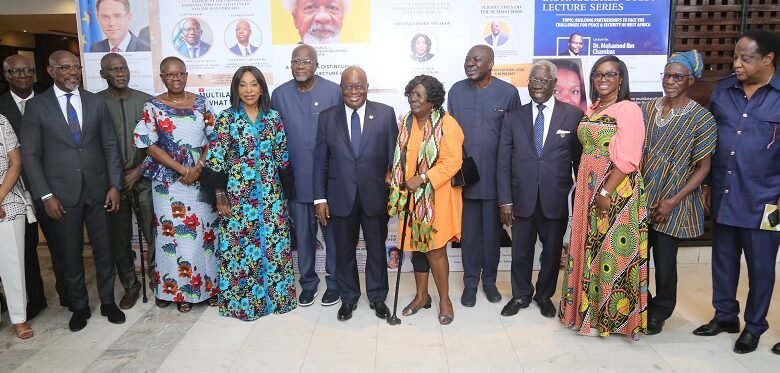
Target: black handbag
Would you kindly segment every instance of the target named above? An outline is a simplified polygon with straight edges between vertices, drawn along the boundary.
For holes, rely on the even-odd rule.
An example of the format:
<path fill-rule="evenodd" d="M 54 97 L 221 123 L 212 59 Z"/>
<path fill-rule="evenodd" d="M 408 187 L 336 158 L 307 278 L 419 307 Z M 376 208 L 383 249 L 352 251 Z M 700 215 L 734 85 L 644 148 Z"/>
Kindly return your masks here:
<path fill-rule="evenodd" d="M 451 185 L 454 187 L 458 187 L 467 188 L 477 183 L 480 179 L 479 173 L 474 159 L 463 148 L 463 156 L 461 169 L 454 175 L 451 181 Z"/>

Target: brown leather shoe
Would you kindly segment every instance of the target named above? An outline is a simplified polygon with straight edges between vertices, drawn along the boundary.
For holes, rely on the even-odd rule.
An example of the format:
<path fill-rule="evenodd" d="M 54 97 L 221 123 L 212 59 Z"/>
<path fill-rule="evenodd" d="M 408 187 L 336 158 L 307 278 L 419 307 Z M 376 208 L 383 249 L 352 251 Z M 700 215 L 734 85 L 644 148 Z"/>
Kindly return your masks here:
<path fill-rule="evenodd" d="M 127 290 L 122 298 L 119 303 L 119 308 L 123 310 L 127 310 L 133 308 L 136 303 L 139 297 L 140 289 L 136 289 L 134 290 Z"/>

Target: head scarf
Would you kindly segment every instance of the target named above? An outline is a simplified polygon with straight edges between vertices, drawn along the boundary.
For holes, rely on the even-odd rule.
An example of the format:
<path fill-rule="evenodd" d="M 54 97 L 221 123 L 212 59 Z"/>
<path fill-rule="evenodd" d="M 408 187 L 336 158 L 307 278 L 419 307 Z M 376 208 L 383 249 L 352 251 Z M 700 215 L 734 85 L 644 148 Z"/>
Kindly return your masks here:
<path fill-rule="evenodd" d="M 672 63 L 678 63 L 686 67 L 696 80 L 701 77 L 703 68 L 703 60 L 701 54 L 695 49 L 688 52 L 676 52 L 671 55 L 668 59 L 667 64 Z"/>

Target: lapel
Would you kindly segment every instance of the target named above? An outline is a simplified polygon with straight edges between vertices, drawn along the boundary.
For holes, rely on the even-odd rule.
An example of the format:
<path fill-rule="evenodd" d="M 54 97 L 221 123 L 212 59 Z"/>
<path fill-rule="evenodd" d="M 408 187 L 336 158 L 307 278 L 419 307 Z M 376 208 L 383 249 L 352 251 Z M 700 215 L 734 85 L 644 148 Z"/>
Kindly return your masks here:
<path fill-rule="evenodd" d="M 556 98 L 554 102 L 553 111 L 547 135 L 545 139 L 545 147 L 552 144 L 556 136 L 557 131 L 561 128 L 561 126 L 564 121 L 566 115 L 565 110 L 566 109 L 564 105 L 559 103 Z"/>
<path fill-rule="evenodd" d="M 342 139 L 350 154 L 356 157 L 352 149 L 351 141 L 349 135 L 350 127 L 350 123 L 346 120 L 347 114 L 345 105 L 341 104 L 335 114 L 337 116 L 336 121 L 336 127 L 338 132 L 338 136 Z"/>
<path fill-rule="evenodd" d="M 52 88 L 42 93 L 41 103 L 45 106 L 49 113 L 48 117 L 53 119 L 52 124 L 56 131 L 60 131 L 60 135 L 67 137 L 74 145 L 76 145 L 72 138 L 72 134 L 70 133 L 66 119 L 61 109 L 53 88 Z M 82 100 L 82 109 L 84 103 Z"/>
<path fill-rule="evenodd" d="M 361 141 L 359 154 L 362 154 L 368 142 L 370 136 L 373 134 L 375 125 L 374 124 L 376 117 L 375 107 L 371 102 L 367 100 L 365 106 L 366 104 L 365 116 L 363 119 L 361 134 Z"/>
<path fill-rule="evenodd" d="M 93 122 L 91 119 L 97 113 L 91 110 L 87 110 L 86 108 L 95 108 L 92 95 L 90 95 L 83 89 L 79 88 L 79 94 L 80 96 L 82 109 L 81 128 L 82 135 L 81 136 L 81 142 L 83 145 L 89 125 Z"/>
<path fill-rule="evenodd" d="M 532 100 L 530 103 L 524 106 L 520 114 L 521 116 L 521 123 L 526 123 L 523 125 L 523 129 L 526 135 L 526 138 L 528 142 L 528 145 L 533 153 L 535 154 L 535 148 L 533 131 L 534 121 L 533 113 L 531 105 L 535 104 Z"/>

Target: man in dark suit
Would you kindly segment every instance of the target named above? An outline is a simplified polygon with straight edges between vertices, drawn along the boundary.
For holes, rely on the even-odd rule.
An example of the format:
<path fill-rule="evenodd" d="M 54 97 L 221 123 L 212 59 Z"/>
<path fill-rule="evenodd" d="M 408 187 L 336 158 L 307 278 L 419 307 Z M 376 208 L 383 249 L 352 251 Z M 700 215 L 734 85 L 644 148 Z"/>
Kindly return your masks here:
<path fill-rule="evenodd" d="M 237 44 L 230 48 L 231 52 L 239 56 L 248 56 L 254 53 L 258 48 L 257 46 L 251 45 L 249 39 L 252 33 L 251 24 L 246 20 L 240 20 L 236 23 L 235 34 L 237 40 Z"/>
<path fill-rule="evenodd" d="M 467 307 L 473 307 L 476 303 L 477 288 L 481 280 L 487 300 L 493 303 L 501 301 L 502 297 L 496 286 L 497 272 L 500 256 L 501 223 L 498 208 L 496 185 L 496 163 L 502 121 L 508 111 L 518 109 L 521 105 L 517 88 L 510 84 L 492 76 L 492 69 L 494 62 L 494 53 L 491 47 L 484 45 L 476 45 L 469 50 L 464 63 L 464 71 L 467 78 L 457 82 L 452 86 L 447 100 L 448 110 L 461 126 L 464 134 L 464 153 L 473 157 L 480 175 L 480 181 L 463 190 L 463 206 L 461 248 L 464 271 L 463 275 L 464 287 L 460 303 Z"/>
<path fill-rule="evenodd" d="M 53 231 L 57 246 L 56 256 L 64 272 L 73 314 L 69 323 L 70 330 L 75 332 L 84 328 L 91 314 L 85 280 L 83 261 L 83 229 L 86 222 L 94 259 L 102 313 L 111 323 L 124 323 L 125 316 L 114 302 L 114 264 L 109 239 L 109 225 L 107 213 L 114 213 L 119 209 L 122 172 L 118 147 L 112 119 L 102 98 L 79 88 L 82 68 L 78 60 L 72 53 L 60 50 L 51 54 L 47 70 L 54 82 L 54 86 L 31 100 L 27 105 L 23 119 L 21 138 L 23 163 L 32 191 L 33 198 L 42 200 L 46 214 L 53 220 Z"/>
<path fill-rule="evenodd" d="M 557 312 L 550 299 L 555 292 L 559 270 L 563 238 L 568 220 L 568 196 L 573 184 L 572 172 L 576 174 L 582 149 L 575 131 L 584 114 L 580 109 L 554 99 L 553 93 L 556 82 L 556 66 L 545 60 L 534 63 L 530 74 L 528 89 L 532 102 L 506 115 L 502 126 L 498 160 L 498 191 L 501 219 L 504 224 L 512 227 L 512 255 L 511 278 L 513 297 L 500 312 L 504 316 L 514 316 L 520 309 L 528 307 L 532 299 L 536 301 L 543 316 L 553 318 Z M 531 281 L 532 269 L 537 235 L 542 243 L 541 270 L 538 276 L 535 293 Z"/>
<path fill-rule="evenodd" d="M 199 21 L 194 18 L 187 18 L 184 22 L 180 31 L 183 37 L 183 42 L 177 46 L 177 49 L 183 56 L 191 58 L 198 58 L 207 53 L 211 46 L 210 44 L 203 41 L 201 39 L 203 32 Z"/>
<path fill-rule="evenodd" d="M 365 71 L 358 67 L 348 67 L 342 74 L 340 86 L 344 105 L 336 105 L 322 112 L 319 118 L 314 164 L 314 203 L 316 217 L 322 226 L 330 223 L 336 244 L 337 256 L 336 272 L 342 301 L 337 317 L 342 321 L 350 319 L 361 294 L 356 257 L 356 248 L 361 227 L 366 246 L 366 289 L 370 304 L 377 317 L 385 319 L 391 314 L 384 302 L 388 292 L 388 283 L 385 252 L 385 242 L 388 232 L 387 202 L 389 190 L 384 180 L 391 166 L 398 130 L 394 109 L 384 104 L 367 101 L 368 85 Z"/>
<path fill-rule="evenodd" d="M 4 94 L 0 95 L 0 114 L 6 117 L 11 125 L 17 137 L 20 137 L 23 112 L 26 108 L 27 102 L 34 97 L 37 92 L 34 91 L 35 69 L 29 59 L 20 55 L 13 55 L 6 58 L 3 63 L 4 78 L 8 81 L 10 90 Z M 54 251 L 55 241 L 51 232 L 51 228 L 40 201 L 34 201 L 38 223 L 27 223 L 25 233 L 25 282 L 28 300 L 27 309 L 27 320 L 33 319 L 47 306 L 37 250 L 39 239 L 39 224 L 47 240 L 47 244 L 50 250 Z M 60 304 L 68 307 L 68 298 L 62 271 L 52 254 L 52 262 L 55 278 L 55 287 L 60 298 Z M 24 168 L 21 175 L 26 187 L 30 188 L 29 180 L 26 176 Z"/>
<path fill-rule="evenodd" d="M 585 46 L 585 41 L 581 34 L 577 33 L 572 33 L 569 38 L 565 48 L 560 49 L 558 52 L 558 56 L 580 56 Z M 587 48 L 585 53 L 587 56 Z"/>
<path fill-rule="evenodd" d="M 104 35 L 106 35 L 106 39 L 90 44 L 88 52 L 142 52 L 151 50 L 149 43 L 138 38 L 129 31 L 129 26 L 132 20 L 133 15 L 130 9 L 130 5 L 128 0 L 97 0 L 96 5 L 96 11 L 99 24 Z"/>

